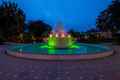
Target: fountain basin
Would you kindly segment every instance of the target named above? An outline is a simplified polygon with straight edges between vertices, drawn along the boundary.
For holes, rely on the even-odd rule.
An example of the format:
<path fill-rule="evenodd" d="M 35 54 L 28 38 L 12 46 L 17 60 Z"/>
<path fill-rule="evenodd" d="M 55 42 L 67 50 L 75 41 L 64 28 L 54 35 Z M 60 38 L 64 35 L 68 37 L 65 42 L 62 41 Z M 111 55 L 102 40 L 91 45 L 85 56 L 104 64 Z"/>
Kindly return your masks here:
<path fill-rule="evenodd" d="M 17 45 L 11 45 L 7 50 L 7 54 L 13 56 L 21 58 L 29 59 L 44 60 L 81 60 L 94 59 L 106 57 L 111 55 L 115 52 L 110 48 L 102 45 L 84 44 L 82 43 L 76 44 L 80 47 L 78 48 L 72 48 L 56 49 L 43 48 L 39 47 L 41 46 L 45 43 L 40 43 L 42 44 L 33 44 L 29 45 L 25 44 Z"/>

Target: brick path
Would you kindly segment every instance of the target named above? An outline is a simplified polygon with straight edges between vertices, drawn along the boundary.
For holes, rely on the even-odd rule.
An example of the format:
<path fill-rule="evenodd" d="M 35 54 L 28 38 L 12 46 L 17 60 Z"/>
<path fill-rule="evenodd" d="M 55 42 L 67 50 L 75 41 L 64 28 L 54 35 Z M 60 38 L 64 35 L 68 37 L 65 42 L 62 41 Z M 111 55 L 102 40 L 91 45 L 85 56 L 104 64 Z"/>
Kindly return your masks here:
<path fill-rule="evenodd" d="M 104 59 L 91 60 L 81 61 L 45 61 L 29 60 L 21 59 L 9 56 L 5 54 L 4 53 L 4 46 L 1 46 L 0 51 L 1 51 L 0 56 L 0 80 L 120 80 L 120 46 L 114 46 L 112 47 L 116 50 L 116 54 L 112 56 L 104 58 Z"/>

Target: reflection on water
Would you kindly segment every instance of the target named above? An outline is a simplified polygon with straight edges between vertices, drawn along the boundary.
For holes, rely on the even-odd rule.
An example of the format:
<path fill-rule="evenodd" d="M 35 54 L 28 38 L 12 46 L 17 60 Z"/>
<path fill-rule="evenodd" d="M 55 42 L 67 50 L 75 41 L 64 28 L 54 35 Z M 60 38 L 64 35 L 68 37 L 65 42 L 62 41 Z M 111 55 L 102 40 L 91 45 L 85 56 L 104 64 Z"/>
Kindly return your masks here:
<path fill-rule="evenodd" d="M 79 54 L 84 54 L 82 55 L 89 54 L 93 54 L 99 52 L 103 52 L 109 50 L 109 49 L 103 46 L 99 46 L 87 45 L 83 44 L 78 44 L 78 47 L 80 45 L 80 47 L 78 48 L 69 48 L 61 49 L 51 48 L 44 44 L 45 45 L 41 44 L 43 45 L 22 45 L 24 46 L 20 45 L 13 46 L 9 49 L 13 50 L 11 51 L 20 52 L 32 54 L 41 54 L 45 55 L 43 54 L 55 55 L 53 54 L 58 55 L 67 55 L 72 54 L 70 55 Z"/>

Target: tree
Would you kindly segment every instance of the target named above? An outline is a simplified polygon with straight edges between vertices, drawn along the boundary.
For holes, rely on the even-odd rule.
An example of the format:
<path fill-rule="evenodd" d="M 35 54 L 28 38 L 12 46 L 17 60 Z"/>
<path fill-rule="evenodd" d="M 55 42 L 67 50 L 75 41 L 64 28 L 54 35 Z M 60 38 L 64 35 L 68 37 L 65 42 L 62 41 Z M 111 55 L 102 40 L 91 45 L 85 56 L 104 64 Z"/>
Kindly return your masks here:
<path fill-rule="evenodd" d="M 86 31 L 88 33 L 98 32 L 98 29 L 96 28 L 92 28 Z"/>
<path fill-rule="evenodd" d="M 47 35 L 51 32 L 52 28 L 51 26 L 47 24 L 40 20 L 36 21 L 31 21 L 29 24 L 29 31 L 32 35 L 37 36 L 44 37 L 49 36 Z"/>
<path fill-rule="evenodd" d="M 100 15 L 97 17 L 97 21 L 96 24 L 97 28 L 98 28 L 103 31 L 110 31 L 114 33 L 115 32 L 119 31 L 120 29 L 120 0 L 113 0 L 112 4 L 109 6 L 108 7 L 106 10 L 102 11 Z"/>
<path fill-rule="evenodd" d="M 25 15 L 23 10 L 19 8 L 17 4 L 13 2 L 3 2 L 0 6 L 0 28 L 1 36 L 5 36 L 3 37 L 7 39 L 9 36 L 10 36 L 22 31 L 23 31 L 23 28 L 25 19 Z"/>
<path fill-rule="evenodd" d="M 76 31 L 72 29 L 71 28 L 68 32 L 71 36 L 76 37 L 74 38 L 80 37 L 80 32 Z"/>

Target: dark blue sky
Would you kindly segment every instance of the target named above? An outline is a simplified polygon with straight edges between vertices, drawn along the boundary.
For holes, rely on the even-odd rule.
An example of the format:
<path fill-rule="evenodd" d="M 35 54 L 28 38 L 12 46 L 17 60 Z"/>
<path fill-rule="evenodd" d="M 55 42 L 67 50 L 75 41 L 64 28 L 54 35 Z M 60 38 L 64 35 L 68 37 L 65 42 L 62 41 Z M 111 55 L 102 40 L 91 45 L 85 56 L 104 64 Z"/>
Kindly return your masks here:
<path fill-rule="evenodd" d="M 72 28 L 79 31 L 84 31 L 93 27 L 95 27 L 96 19 L 96 18 L 102 10 L 103 11 L 111 2 L 111 0 L 13 0 L 11 1 L 16 1 L 19 5 L 19 6 L 23 8 L 27 16 L 27 20 L 35 20 L 40 19 L 44 21 L 53 26 L 55 26 L 56 22 L 58 21 L 62 21 L 64 23 L 65 27 L 66 30 L 67 28 L 67 30 Z"/>

